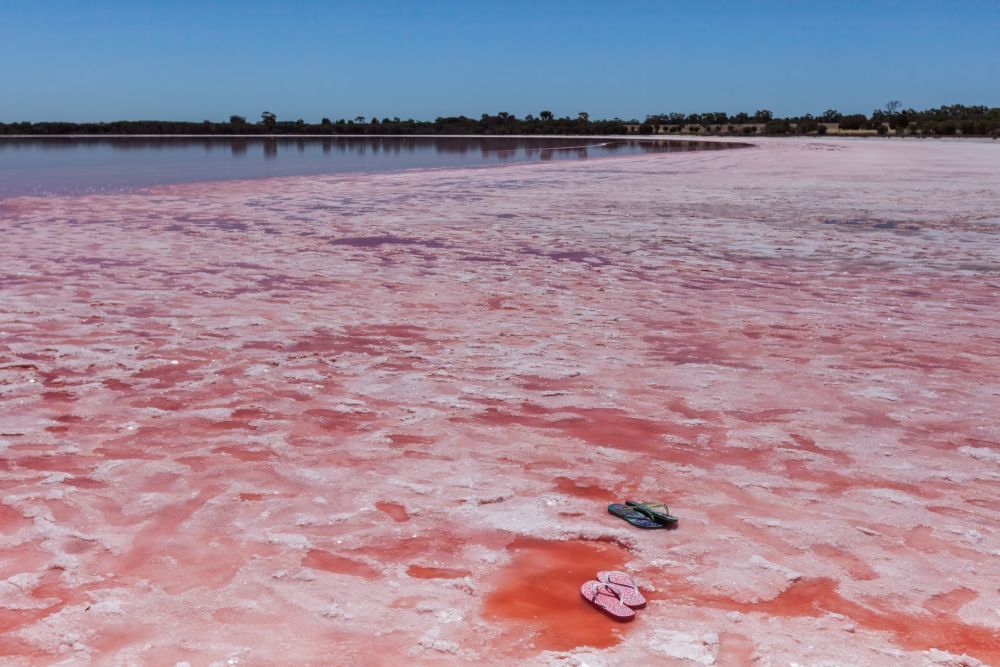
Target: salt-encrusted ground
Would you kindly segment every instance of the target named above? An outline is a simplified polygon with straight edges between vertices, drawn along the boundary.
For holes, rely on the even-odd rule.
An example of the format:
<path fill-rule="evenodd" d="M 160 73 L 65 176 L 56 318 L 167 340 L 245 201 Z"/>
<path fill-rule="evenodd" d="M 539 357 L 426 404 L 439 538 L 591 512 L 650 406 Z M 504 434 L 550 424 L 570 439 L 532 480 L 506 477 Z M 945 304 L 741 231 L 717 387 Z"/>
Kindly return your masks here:
<path fill-rule="evenodd" d="M 837 140 L 758 140 L 754 149 L 392 175 L 319 177 L 170 187 L 148 194 L 10 200 L 0 206 L 0 651 L 4 664 L 210 664 L 965 665 L 1000 661 L 1000 142 Z M 581 602 L 577 587 L 599 569 L 625 566 L 647 589 L 652 600 L 631 625 L 616 625 Z M 683 519 L 678 530 L 640 532 L 605 514 L 607 501 L 664 498 Z"/>

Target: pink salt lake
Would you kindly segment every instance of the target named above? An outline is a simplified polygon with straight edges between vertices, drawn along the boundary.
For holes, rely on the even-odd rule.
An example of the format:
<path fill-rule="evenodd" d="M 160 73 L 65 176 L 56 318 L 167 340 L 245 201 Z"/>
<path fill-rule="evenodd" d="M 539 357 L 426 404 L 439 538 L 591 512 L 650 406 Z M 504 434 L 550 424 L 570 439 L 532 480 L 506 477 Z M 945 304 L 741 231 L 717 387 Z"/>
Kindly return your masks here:
<path fill-rule="evenodd" d="M 0 203 L 0 653 L 4 664 L 296 665 L 363 664 L 968 665 L 1000 663 L 1000 150 L 995 141 L 755 140 L 756 148 L 373 175 L 333 175 L 166 186 L 131 194 L 13 198 Z M 579 583 L 609 567 L 632 571 L 650 600 L 632 623 L 616 624 L 579 599 Z M 606 514 L 608 500 L 665 499 L 682 519 L 678 530 L 640 532 Z"/>

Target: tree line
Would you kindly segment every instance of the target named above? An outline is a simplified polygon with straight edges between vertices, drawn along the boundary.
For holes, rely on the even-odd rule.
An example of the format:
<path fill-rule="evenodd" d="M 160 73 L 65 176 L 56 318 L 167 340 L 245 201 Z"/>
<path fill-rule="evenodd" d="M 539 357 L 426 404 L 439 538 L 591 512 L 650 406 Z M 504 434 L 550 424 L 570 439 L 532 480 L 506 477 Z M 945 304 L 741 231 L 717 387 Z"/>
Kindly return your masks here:
<path fill-rule="evenodd" d="M 572 116 L 558 117 L 548 110 L 521 118 L 509 113 L 484 114 L 478 119 L 463 116 L 439 117 L 432 121 L 358 116 L 352 119 L 322 119 L 320 123 L 307 123 L 303 120 L 279 120 L 274 113 L 265 111 L 255 123 L 237 114 L 222 122 L 148 121 L 123 121 L 92 123 L 53 122 L 26 122 L 0 123 L 0 135 L 172 135 L 267 134 L 348 135 L 481 134 L 485 135 L 540 134 L 563 135 L 611 135 L 628 133 L 630 125 L 637 126 L 640 134 L 650 134 L 667 125 L 673 132 L 765 134 L 824 134 L 829 123 L 837 123 L 841 131 L 869 130 L 882 134 L 955 135 L 1000 136 L 1000 107 L 949 105 L 920 111 L 903 107 L 899 101 L 891 101 L 869 114 L 842 114 L 833 108 L 817 115 L 777 117 L 768 109 L 730 114 L 723 112 L 651 114 L 643 120 L 592 120 L 585 111 Z"/>
<path fill-rule="evenodd" d="M 301 119 L 293 121 L 279 120 L 274 113 L 264 111 L 258 122 L 250 122 L 244 116 L 232 115 L 226 122 L 140 121 L 121 121 L 98 123 L 40 122 L 0 123 L 0 134 L 53 135 L 81 134 L 86 135 L 142 134 L 163 135 L 191 134 L 196 135 L 230 134 L 239 135 L 263 134 L 354 135 L 477 134 L 502 135 L 522 134 L 589 135 L 623 134 L 627 132 L 626 123 L 620 119 L 592 121 L 585 111 L 574 117 L 557 117 L 550 111 L 542 111 L 536 116 L 530 114 L 521 119 L 505 111 L 494 115 L 483 114 L 478 120 L 464 116 L 440 117 L 433 121 L 393 118 L 362 117 L 334 120 L 323 118 L 320 123 L 307 123 Z"/>
<path fill-rule="evenodd" d="M 725 112 L 712 112 L 697 114 L 674 113 L 649 115 L 638 127 L 641 134 L 652 134 L 657 126 L 669 126 L 673 128 L 699 128 L 708 132 L 752 134 L 761 131 L 767 134 L 825 134 L 828 124 L 837 124 L 839 131 L 874 131 L 879 134 L 890 134 L 1000 136 L 1000 107 L 949 105 L 919 111 L 911 108 L 904 109 L 899 101 L 894 100 L 869 114 L 843 114 L 833 108 L 816 115 L 809 114 L 780 118 L 765 109 L 750 113 L 742 112 L 730 115 Z"/>

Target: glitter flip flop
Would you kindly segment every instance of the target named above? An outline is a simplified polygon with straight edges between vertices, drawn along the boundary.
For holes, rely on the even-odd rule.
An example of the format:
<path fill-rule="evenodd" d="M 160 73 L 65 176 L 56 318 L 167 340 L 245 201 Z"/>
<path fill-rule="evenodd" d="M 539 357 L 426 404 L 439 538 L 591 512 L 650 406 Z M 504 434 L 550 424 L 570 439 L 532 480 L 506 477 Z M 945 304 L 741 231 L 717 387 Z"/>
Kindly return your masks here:
<path fill-rule="evenodd" d="M 584 583 L 581 587 L 581 595 L 589 602 L 607 614 L 619 620 L 631 620 L 635 615 L 635 611 L 623 603 L 621 594 L 614 586 L 593 580 Z"/>
<path fill-rule="evenodd" d="M 646 600 L 639 590 L 637 585 L 633 578 L 626 573 L 619 571 L 602 571 L 597 573 L 597 581 L 608 585 L 614 588 L 620 593 L 622 603 L 633 608 L 640 608 L 646 605 Z"/>

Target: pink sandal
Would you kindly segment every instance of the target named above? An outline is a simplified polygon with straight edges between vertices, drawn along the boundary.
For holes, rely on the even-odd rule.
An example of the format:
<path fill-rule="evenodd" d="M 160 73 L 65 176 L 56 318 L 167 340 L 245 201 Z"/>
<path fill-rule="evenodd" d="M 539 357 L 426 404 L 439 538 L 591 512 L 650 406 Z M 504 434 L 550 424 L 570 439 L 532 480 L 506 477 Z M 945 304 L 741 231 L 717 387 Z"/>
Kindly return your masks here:
<path fill-rule="evenodd" d="M 617 588 L 605 583 L 591 580 L 584 583 L 581 587 L 581 595 L 589 602 L 614 618 L 621 620 L 631 620 L 635 615 L 634 610 L 624 604 Z"/>
<path fill-rule="evenodd" d="M 597 580 L 602 583 L 614 588 L 620 595 L 622 603 L 633 608 L 639 608 L 645 606 L 646 600 L 639 590 L 635 581 L 630 575 L 620 571 L 602 571 L 597 573 Z"/>

